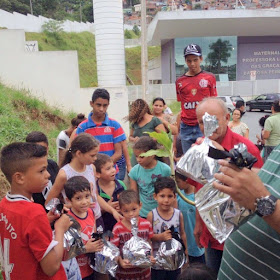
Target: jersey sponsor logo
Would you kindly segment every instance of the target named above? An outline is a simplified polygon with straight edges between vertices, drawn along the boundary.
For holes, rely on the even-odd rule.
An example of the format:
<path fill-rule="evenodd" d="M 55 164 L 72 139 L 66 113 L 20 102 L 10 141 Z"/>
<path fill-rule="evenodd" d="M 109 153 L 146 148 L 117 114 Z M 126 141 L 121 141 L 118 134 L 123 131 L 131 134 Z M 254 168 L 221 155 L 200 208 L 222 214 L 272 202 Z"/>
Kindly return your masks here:
<path fill-rule="evenodd" d="M 199 103 L 198 101 L 193 101 L 195 102 L 188 102 L 184 103 L 184 109 L 188 110 L 189 109 L 195 109 L 196 107 Z"/>
<path fill-rule="evenodd" d="M 105 133 L 111 133 L 111 128 L 109 127 L 105 127 L 104 132 Z"/>
<path fill-rule="evenodd" d="M 204 79 L 201 79 L 199 83 L 200 87 L 205 88 L 208 86 L 208 80 Z"/>
<path fill-rule="evenodd" d="M 180 88 L 182 87 L 182 83 L 180 81 L 178 84 L 179 89 Z"/>
<path fill-rule="evenodd" d="M 193 96 L 195 96 L 197 92 L 197 89 L 192 89 L 191 92 Z"/>
<path fill-rule="evenodd" d="M 6 238 L 3 239 L 3 247 L 2 244 L 1 235 L 0 237 L 0 267 L 2 271 L 4 271 L 6 280 L 11 280 L 10 275 L 12 272 L 14 265 L 15 264 L 10 263 L 10 240 Z"/>

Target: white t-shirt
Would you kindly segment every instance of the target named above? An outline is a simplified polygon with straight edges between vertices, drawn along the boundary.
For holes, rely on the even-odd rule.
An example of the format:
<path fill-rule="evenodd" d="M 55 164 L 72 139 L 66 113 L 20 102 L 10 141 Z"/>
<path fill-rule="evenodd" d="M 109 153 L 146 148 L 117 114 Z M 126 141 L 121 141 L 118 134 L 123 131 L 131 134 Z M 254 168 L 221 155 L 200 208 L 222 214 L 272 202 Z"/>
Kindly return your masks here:
<path fill-rule="evenodd" d="M 57 161 L 59 161 L 59 149 L 62 149 L 63 150 L 67 148 L 69 144 L 70 140 L 69 136 L 64 132 L 66 131 L 61 131 L 58 136 L 56 140 L 57 150 Z"/>
<path fill-rule="evenodd" d="M 164 109 L 164 114 L 167 114 L 172 115 L 172 110 L 168 107 L 166 107 L 165 111 Z"/>

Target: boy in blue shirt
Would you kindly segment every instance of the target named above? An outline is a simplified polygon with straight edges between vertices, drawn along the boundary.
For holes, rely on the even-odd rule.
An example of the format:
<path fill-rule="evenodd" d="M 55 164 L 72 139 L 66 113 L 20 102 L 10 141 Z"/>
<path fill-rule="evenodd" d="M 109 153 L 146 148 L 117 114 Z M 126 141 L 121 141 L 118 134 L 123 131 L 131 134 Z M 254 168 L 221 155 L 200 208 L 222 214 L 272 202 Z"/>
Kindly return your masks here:
<path fill-rule="evenodd" d="M 186 202 L 178 195 L 177 196 L 178 209 L 182 212 L 184 220 L 184 228 L 186 233 L 189 258 L 190 263 L 198 262 L 205 263 L 204 248 L 200 248 L 197 244 L 194 237 L 193 230 L 194 232 L 195 223 L 196 207 Z M 195 192 L 195 187 L 187 182 L 187 177 L 176 172 L 175 173 L 175 179 L 178 186 L 182 191 L 182 192 L 189 200 L 194 201 L 195 197 L 194 190 Z"/>

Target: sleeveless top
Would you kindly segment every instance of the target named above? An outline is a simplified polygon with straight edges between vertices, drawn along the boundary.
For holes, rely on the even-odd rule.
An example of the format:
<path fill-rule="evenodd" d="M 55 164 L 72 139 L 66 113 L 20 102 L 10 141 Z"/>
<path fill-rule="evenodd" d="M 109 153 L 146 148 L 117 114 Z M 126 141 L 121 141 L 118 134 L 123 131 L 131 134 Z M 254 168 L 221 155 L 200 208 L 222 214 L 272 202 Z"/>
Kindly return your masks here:
<path fill-rule="evenodd" d="M 95 219 L 97 219 L 101 217 L 101 211 L 100 206 L 97 200 L 97 193 L 96 182 L 93 169 L 91 165 L 87 165 L 85 171 L 81 172 L 78 172 L 71 167 L 70 164 L 68 164 L 64 166 L 60 169 L 63 169 L 66 175 L 67 179 L 67 180 L 75 176 L 82 176 L 86 178 L 91 184 L 92 189 L 91 192 L 93 200 L 94 203 L 95 201 L 95 206 L 93 209 L 95 215 Z M 64 198 L 65 200 L 66 198 L 66 196 L 65 191 L 63 188 L 62 194 Z"/>
<path fill-rule="evenodd" d="M 163 219 L 159 214 L 157 210 L 157 208 L 156 208 L 152 210 L 152 222 L 153 230 L 154 234 L 158 234 L 163 232 L 170 228 L 172 226 L 174 226 L 175 233 L 176 232 L 180 233 L 180 210 L 174 208 L 174 211 L 172 217 L 168 220 Z M 159 248 L 162 241 L 153 241 L 152 246 L 153 244 L 153 253 L 155 257 Z"/>

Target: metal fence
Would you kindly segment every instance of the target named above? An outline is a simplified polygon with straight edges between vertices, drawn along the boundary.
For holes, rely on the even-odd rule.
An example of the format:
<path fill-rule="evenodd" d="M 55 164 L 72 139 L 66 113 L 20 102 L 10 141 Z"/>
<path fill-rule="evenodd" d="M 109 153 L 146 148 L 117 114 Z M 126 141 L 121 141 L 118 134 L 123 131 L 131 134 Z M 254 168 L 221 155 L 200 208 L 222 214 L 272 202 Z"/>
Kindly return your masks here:
<path fill-rule="evenodd" d="M 217 91 L 219 96 L 226 95 L 233 96 L 240 95 L 246 99 L 255 96 L 266 93 L 280 93 L 280 79 L 270 79 L 268 80 L 242 81 L 217 82 Z M 145 97 L 147 102 L 151 102 L 155 97 L 161 97 L 167 102 L 171 102 L 176 100 L 176 95 L 175 84 L 149 84 L 147 93 Z M 129 101 L 133 101 L 139 98 L 143 98 L 142 93 L 142 88 L 141 84 L 136 86 L 128 86 L 128 97 Z"/>

